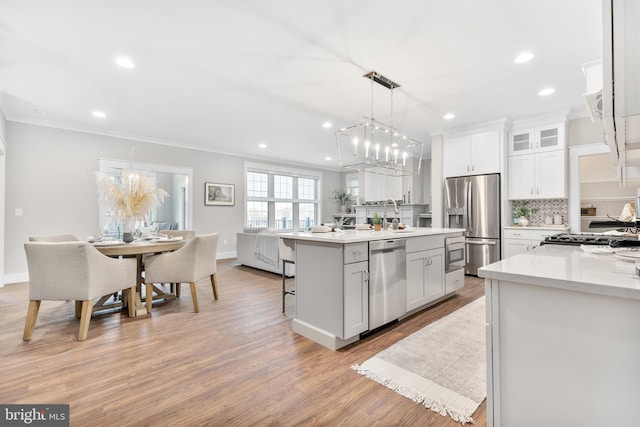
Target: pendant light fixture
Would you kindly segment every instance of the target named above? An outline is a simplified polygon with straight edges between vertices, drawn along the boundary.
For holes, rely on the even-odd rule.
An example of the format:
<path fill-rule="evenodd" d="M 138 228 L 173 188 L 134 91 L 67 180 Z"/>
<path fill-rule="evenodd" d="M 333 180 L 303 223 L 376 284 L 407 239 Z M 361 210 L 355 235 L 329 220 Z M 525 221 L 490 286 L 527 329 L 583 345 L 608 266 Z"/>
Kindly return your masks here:
<path fill-rule="evenodd" d="M 362 121 L 336 131 L 336 141 L 339 158 L 339 163 L 341 167 L 354 170 L 363 170 L 374 173 L 393 176 L 406 176 L 420 174 L 423 149 L 423 143 L 407 136 L 393 125 L 393 90 L 401 86 L 378 72 L 372 71 L 363 76 L 371 81 L 371 110 L 370 117 L 364 117 Z M 389 89 L 390 97 L 390 124 L 383 123 L 375 119 L 373 108 L 373 98 L 374 84 L 379 84 Z"/>

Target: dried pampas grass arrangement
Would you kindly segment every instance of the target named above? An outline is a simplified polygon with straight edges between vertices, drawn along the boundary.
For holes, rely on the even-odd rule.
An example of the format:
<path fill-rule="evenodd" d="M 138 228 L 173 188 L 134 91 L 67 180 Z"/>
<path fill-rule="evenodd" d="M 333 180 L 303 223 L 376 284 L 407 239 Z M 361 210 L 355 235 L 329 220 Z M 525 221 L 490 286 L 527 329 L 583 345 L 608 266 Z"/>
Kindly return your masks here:
<path fill-rule="evenodd" d="M 161 189 L 157 189 L 153 180 L 148 177 L 129 171 L 122 171 L 121 184 L 117 183 L 114 177 L 100 172 L 96 173 L 97 182 L 99 194 L 113 211 L 114 216 L 118 219 L 135 218 L 143 218 L 150 210 L 163 202 L 168 193 Z"/>

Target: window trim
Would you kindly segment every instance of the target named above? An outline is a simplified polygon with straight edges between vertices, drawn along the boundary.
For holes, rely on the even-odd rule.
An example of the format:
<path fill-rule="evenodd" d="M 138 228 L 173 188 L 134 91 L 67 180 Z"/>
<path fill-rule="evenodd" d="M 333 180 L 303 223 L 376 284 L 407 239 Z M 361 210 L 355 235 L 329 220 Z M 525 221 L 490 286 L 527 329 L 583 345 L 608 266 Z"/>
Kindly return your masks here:
<path fill-rule="evenodd" d="M 293 203 L 295 205 L 302 203 L 317 203 L 317 216 L 316 221 L 320 224 L 323 210 L 322 201 L 322 172 L 318 172 L 284 166 L 256 162 L 244 161 L 244 180 L 245 181 L 243 223 L 245 228 L 247 228 L 247 201 L 256 201 L 256 198 L 249 198 L 246 190 L 247 176 L 247 172 L 263 173 L 275 175 L 291 176 L 297 178 L 315 179 L 317 183 L 317 192 L 316 199 L 313 200 L 297 198 L 297 188 L 294 188 L 294 194 L 296 194 L 296 198 L 288 199 L 277 199 L 270 193 L 265 201 L 275 204 L 277 202 Z M 299 224 L 298 210 L 294 208 L 294 224 Z M 271 211 L 273 208 L 269 204 L 269 218 L 272 218 Z M 268 185 L 273 186 L 272 177 Z M 294 180 L 294 187 L 297 187 L 297 180 Z M 294 227 L 293 230 L 298 230 L 300 227 Z M 273 225 L 269 223 L 269 228 Z"/>

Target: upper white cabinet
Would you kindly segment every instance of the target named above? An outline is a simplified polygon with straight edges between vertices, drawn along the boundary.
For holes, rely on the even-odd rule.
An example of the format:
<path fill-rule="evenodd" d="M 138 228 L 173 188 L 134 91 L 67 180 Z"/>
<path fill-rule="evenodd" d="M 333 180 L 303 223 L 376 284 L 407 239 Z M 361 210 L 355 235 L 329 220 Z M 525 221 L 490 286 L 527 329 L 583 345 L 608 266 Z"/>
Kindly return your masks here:
<path fill-rule="evenodd" d="M 568 198 L 567 173 L 566 138 L 565 123 L 539 126 L 509 132 L 508 187 L 509 200 Z"/>
<path fill-rule="evenodd" d="M 566 173 L 566 156 L 564 151 L 553 151 L 520 156 L 509 156 L 509 173 L 508 177 L 509 187 L 509 199 L 514 200 L 567 198 Z"/>
<path fill-rule="evenodd" d="M 509 132 L 509 156 L 524 154 L 529 154 L 537 152 L 560 150 L 565 148 L 565 126 L 563 122 L 560 124 L 555 124 Z"/>
<path fill-rule="evenodd" d="M 496 173 L 500 172 L 500 130 L 489 130 L 468 135 L 445 138 L 443 146 L 444 156 L 444 177 L 448 177 Z"/>

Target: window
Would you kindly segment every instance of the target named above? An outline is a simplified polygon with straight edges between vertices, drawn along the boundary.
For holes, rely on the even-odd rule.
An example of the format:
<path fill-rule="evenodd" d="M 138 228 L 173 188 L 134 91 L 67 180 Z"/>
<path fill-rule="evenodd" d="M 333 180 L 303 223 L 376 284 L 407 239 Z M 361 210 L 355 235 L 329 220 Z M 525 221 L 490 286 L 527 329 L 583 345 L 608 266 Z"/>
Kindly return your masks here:
<path fill-rule="evenodd" d="M 267 197 L 268 193 L 267 180 L 267 174 L 247 172 L 247 195 L 250 197 Z"/>
<path fill-rule="evenodd" d="M 263 228 L 267 227 L 282 230 L 306 229 L 317 224 L 320 210 L 318 196 L 320 188 L 321 175 L 314 176 L 307 171 L 301 171 L 288 168 L 271 170 L 272 166 L 247 162 L 245 166 L 246 186 L 245 204 L 246 210 L 245 226 L 251 228 Z"/>

